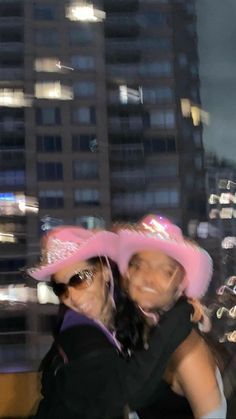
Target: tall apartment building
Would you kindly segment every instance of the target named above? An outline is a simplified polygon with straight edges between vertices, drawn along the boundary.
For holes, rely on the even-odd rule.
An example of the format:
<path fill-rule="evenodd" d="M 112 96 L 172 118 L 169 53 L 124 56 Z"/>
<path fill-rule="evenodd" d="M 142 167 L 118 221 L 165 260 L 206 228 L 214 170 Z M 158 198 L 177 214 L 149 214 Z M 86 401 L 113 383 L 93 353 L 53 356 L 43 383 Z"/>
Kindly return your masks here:
<path fill-rule="evenodd" d="M 193 219 L 204 217 L 204 176 L 201 125 L 195 125 L 191 117 L 182 117 L 181 99 L 186 98 L 195 105 L 200 105 L 195 4 L 193 0 L 107 0 L 95 2 L 74 1 L 82 7 L 92 2 L 107 13 L 104 22 L 83 22 L 68 18 L 67 8 L 72 3 L 68 0 L 0 0 L 0 202 L 1 206 L 0 219 L 0 269 L 1 305 L 7 309 L 1 311 L 2 346 L 0 364 L 8 357 L 10 364 L 18 349 L 18 360 L 37 360 L 42 340 L 48 346 L 49 322 L 55 312 L 55 307 L 35 304 L 37 297 L 31 281 L 20 276 L 18 269 L 35 261 L 38 250 L 39 237 L 51 222 L 77 223 L 93 227 L 116 220 L 135 220 L 147 212 L 159 212 L 171 217 L 184 227 Z M 31 302 L 25 305 L 19 301 L 11 307 L 9 300 L 14 301 L 16 290 L 10 284 L 24 284 L 24 280 L 29 288 Z M 38 329 L 46 332 L 41 337 L 34 333 Z M 13 344 L 14 353 L 9 352 L 8 342 Z M 10 332 L 10 340 L 3 332 Z"/>

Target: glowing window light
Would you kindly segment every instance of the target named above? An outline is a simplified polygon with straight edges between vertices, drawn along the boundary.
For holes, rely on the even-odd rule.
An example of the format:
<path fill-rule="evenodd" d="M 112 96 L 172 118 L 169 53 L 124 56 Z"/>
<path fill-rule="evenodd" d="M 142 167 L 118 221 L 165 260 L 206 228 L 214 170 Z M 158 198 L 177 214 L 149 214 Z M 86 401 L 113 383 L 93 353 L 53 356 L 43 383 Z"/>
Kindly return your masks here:
<path fill-rule="evenodd" d="M 14 234 L 8 233 L 4 233 L 0 232 L 0 242 L 5 243 L 14 243 L 16 242 L 16 238 L 15 238 Z"/>
<path fill-rule="evenodd" d="M 119 88 L 120 102 L 124 104 L 131 103 L 143 103 L 143 95 L 142 88 L 140 87 L 137 89 L 130 88 L 126 85 L 120 85 Z"/>
<path fill-rule="evenodd" d="M 44 57 L 46 58 L 39 58 L 35 59 L 34 66 L 35 71 L 38 72 L 59 72 L 60 70 L 60 69 L 57 64 L 58 64 L 59 61 L 58 58 L 48 57 L 49 58 Z"/>
<path fill-rule="evenodd" d="M 85 3 L 86 2 L 72 2 L 71 5 L 66 8 L 66 17 L 70 20 L 74 21 L 93 22 L 100 22 L 104 20 L 106 16 L 105 12 L 101 10 L 97 9 L 94 8 L 93 5 Z"/>
<path fill-rule="evenodd" d="M 223 239 L 221 244 L 222 248 L 227 249 L 231 249 L 235 247 L 236 247 L 236 237 L 232 236 L 233 237 L 229 236 Z"/>
<path fill-rule="evenodd" d="M 35 84 L 35 97 L 38 99 L 47 99 L 68 100 L 72 100 L 73 98 L 73 93 L 72 88 L 68 87 L 70 86 L 65 86 L 60 83 L 60 81 L 56 81 L 58 82 L 40 82 Z"/>
<path fill-rule="evenodd" d="M 48 286 L 46 282 L 42 282 L 37 285 L 37 298 L 39 303 L 42 304 L 49 304 L 47 303 L 55 304 L 59 304 L 59 301 L 57 297 L 53 292 L 51 288 Z"/>
<path fill-rule="evenodd" d="M 227 208 L 222 208 L 220 212 L 220 218 L 223 219 L 229 219 L 233 218 L 233 213 L 234 209 L 231 207 L 225 207 Z"/>
<path fill-rule="evenodd" d="M 230 204 L 232 200 L 232 196 L 233 198 L 234 199 L 233 195 L 229 193 L 221 193 L 219 200 L 220 203 L 223 204 Z"/>
<path fill-rule="evenodd" d="M 217 209 L 212 209 L 209 213 L 209 218 L 212 219 L 217 219 L 219 216 L 219 210 Z"/>
<path fill-rule="evenodd" d="M 2 88 L 0 90 L 0 106 L 5 107 L 27 107 L 31 106 L 32 102 L 31 98 L 26 96 L 23 91 L 22 89 Z"/>
<path fill-rule="evenodd" d="M 215 194 L 211 194 L 208 201 L 210 205 L 211 204 L 217 204 L 219 201 L 219 196 Z"/>
<path fill-rule="evenodd" d="M 1 287 L 0 290 L 0 301 L 3 302 L 14 302 L 25 303 L 29 301 L 35 301 L 35 289 L 28 287 L 27 288 L 24 284 L 20 284 L 14 285 L 16 284 L 10 284 L 9 286 Z"/>

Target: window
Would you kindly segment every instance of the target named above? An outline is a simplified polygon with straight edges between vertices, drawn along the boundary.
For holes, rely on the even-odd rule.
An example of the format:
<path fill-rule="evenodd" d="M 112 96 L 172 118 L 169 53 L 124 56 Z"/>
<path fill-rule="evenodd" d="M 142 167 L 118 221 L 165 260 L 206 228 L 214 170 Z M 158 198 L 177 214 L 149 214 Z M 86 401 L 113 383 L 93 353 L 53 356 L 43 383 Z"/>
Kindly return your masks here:
<path fill-rule="evenodd" d="M 79 55 L 75 55 L 71 57 L 71 65 L 74 69 L 83 70 L 91 70 L 95 68 L 95 61 L 93 56 L 85 56 Z"/>
<path fill-rule="evenodd" d="M 4 170 L 0 171 L 0 185 L 2 186 L 7 185 L 5 186 L 16 185 L 24 185 L 25 183 L 25 171 L 23 170 L 7 170 L 3 171 Z"/>
<path fill-rule="evenodd" d="M 35 2 L 33 10 L 34 19 L 39 20 L 47 20 L 52 21 L 50 20 L 55 20 L 57 11 L 56 4 L 49 5 L 45 4 L 36 4 Z"/>
<path fill-rule="evenodd" d="M 71 27 L 69 31 L 69 41 L 71 45 L 86 44 L 91 42 L 94 38 L 94 33 L 91 28 L 91 26 L 85 25 L 80 25 L 78 28 L 78 24 L 77 22 L 76 26 Z"/>
<path fill-rule="evenodd" d="M 100 201 L 100 195 L 98 189 L 76 189 L 74 193 L 74 200 L 75 206 L 86 205 L 99 205 Z"/>
<path fill-rule="evenodd" d="M 53 181 L 62 180 L 63 178 L 63 167 L 61 162 L 41 162 L 37 163 L 37 168 L 38 180 L 41 181 Z"/>
<path fill-rule="evenodd" d="M 203 167 L 203 162 L 202 157 L 201 155 L 197 155 L 196 157 L 195 155 L 194 161 L 195 167 L 197 170 L 201 170 Z"/>
<path fill-rule="evenodd" d="M 62 208 L 64 205 L 64 194 L 62 190 L 47 190 L 43 191 L 40 191 L 39 194 L 39 207 L 45 209 L 51 209 Z"/>
<path fill-rule="evenodd" d="M 193 133 L 193 137 L 194 143 L 196 147 L 201 147 L 202 143 L 202 139 L 201 132 L 199 131 L 194 131 Z"/>
<path fill-rule="evenodd" d="M 46 107 L 42 108 L 36 108 L 36 123 L 42 125 L 57 125 L 61 123 L 60 109 L 57 107 Z"/>
<path fill-rule="evenodd" d="M 35 32 L 35 41 L 36 45 L 41 46 L 48 47 L 46 46 L 51 47 L 59 45 L 59 32 L 55 29 L 51 29 L 53 28 L 48 29 L 44 28 L 45 29 L 37 29 Z"/>
<path fill-rule="evenodd" d="M 73 177 L 75 180 L 86 179 L 97 179 L 99 176 L 99 168 L 98 161 L 94 160 L 89 160 L 91 161 L 73 161 Z"/>
<path fill-rule="evenodd" d="M 18 259 L 14 258 L 13 260 L 12 258 L 10 259 L 0 260 L 0 271 L 3 272 L 11 271 L 12 272 L 17 271 L 22 268 L 25 267 L 26 263 L 26 260 L 24 259 Z"/>
<path fill-rule="evenodd" d="M 96 122 L 96 118 L 95 107 L 91 106 L 92 107 L 87 107 L 83 106 L 81 107 L 73 108 L 72 115 L 72 121 L 73 123 L 90 124 L 95 124 Z"/>
<path fill-rule="evenodd" d="M 50 57 L 46 57 L 44 58 L 36 58 L 34 64 L 34 68 L 36 72 L 59 72 L 60 70 L 58 65 L 59 61 L 59 59 L 55 57 L 56 58 Z"/>
<path fill-rule="evenodd" d="M 145 170 L 147 179 L 150 180 L 157 180 L 163 178 L 173 178 L 177 176 L 178 176 L 178 166 L 177 161 L 167 161 L 169 162 L 163 161 L 162 162 L 158 161 L 160 162 L 155 162 L 147 164 Z"/>
<path fill-rule="evenodd" d="M 146 76 L 151 75 L 149 76 L 164 77 L 170 77 L 172 74 L 172 67 L 171 62 L 167 61 L 162 61 L 164 62 L 153 62 L 149 63 L 141 64 L 139 69 L 140 75 Z"/>
<path fill-rule="evenodd" d="M 76 225 L 78 225 L 88 229 L 103 228 L 105 228 L 105 222 L 103 218 L 102 217 L 90 216 L 82 216 L 77 218 L 76 219 Z"/>
<path fill-rule="evenodd" d="M 78 134 L 80 135 L 76 135 L 72 136 L 72 150 L 75 151 L 91 152 L 93 149 L 93 144 L 96 140 L 96 135 L 94 134 Z"/>
<path fill-rule="evenodd" d="M 62 150 L 62 144 L 61 137 L 58 135 L 45 135 L 43 136 L 37 136 L 37 151 L 42 152 L 61 152 Z"/>
<path fill-rule="evenodd" d="M 171 88 L 166 86 L 167 87 L 163 87 L 143 88 L 143 98 L 144 102 L 155 104 L 155 103 L 159 103 L 168 102 L 172 101 L 173 97 L 173 93 Z"/>
<path fill-rule="evenodd" d="M 69 100 L 73 99 L 73 95 L 71 87 L 64 85 L 59 81 L 55 81 L 53 82 L 39 82 L 35 84 L 35 97 L 39 99 L 52 99 L 65 100 Z"/>
<path fill-rule="evenodd" d="M 78 82 L 75 82 L 73 85 L 73 91 L 75 96 L 78 97 L 90 97 L 95 95 L 95 83 L 91 81 L 82 81 Z"/>
<path fill-rule="evenodd" d="M 155 128 L 166 129 L 171 129 L 175 128 L 175 118 L 174 111 L 171 110 L 167 111 L 151 110 L 150 113 L 150 126 Z"/>

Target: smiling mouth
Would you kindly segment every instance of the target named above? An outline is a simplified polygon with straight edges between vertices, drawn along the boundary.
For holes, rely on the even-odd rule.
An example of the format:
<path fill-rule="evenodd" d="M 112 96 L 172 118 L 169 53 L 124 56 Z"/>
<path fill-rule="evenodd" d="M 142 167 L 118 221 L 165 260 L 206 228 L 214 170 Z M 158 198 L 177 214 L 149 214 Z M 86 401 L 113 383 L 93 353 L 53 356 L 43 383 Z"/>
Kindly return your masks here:
<path fill-rule="evenodd" d="M 157 294 L 157 291 L 154 289 L 150 287 L 144 286 L 143 287 L 139 287 L 140 291 L 142 292 L 154 294 Z"/>

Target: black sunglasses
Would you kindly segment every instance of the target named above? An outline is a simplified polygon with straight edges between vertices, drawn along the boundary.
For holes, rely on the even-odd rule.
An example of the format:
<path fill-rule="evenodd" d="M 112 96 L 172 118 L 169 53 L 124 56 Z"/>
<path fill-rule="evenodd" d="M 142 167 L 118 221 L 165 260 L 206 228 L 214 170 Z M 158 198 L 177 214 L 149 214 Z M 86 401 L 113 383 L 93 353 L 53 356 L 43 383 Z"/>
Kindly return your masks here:
<path fill-rule="evenodd" d="M 95 273 L 97 272 L 96 268 L 91 268 L 89 269 L 85 269 L 74 273 L 74 275 L 69 279 L 68 283 L 60 283 L 55 281 L 54 276 L 51 277 L 51 280 L 50 285 L 52 289 L 56 296 L 60 297 L 61 296 L 67 291 L 68 287 L 73 287 L 79 289 L 85 289 L 89 287 L 92 283 L 94 278 Z"/>

